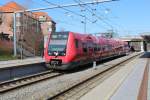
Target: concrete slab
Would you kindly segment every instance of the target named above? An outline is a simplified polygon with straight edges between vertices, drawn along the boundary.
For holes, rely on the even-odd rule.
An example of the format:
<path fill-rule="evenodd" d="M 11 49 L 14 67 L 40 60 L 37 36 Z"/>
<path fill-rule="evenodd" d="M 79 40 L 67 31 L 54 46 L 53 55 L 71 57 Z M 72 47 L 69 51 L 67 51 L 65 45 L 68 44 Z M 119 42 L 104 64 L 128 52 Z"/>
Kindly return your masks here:
<path fill-rule="evenodd" d="M 110 100 L 120 100 L 121 97 L 121 100 L 138 100 L 138 96 L 140 88 L 143 78 L 144 72 L 148 59 L 146 58 L 139 58 L 138 62 L 135 67 L 133 71 L 132 72 L 119 88 L 113 95 Z"/>

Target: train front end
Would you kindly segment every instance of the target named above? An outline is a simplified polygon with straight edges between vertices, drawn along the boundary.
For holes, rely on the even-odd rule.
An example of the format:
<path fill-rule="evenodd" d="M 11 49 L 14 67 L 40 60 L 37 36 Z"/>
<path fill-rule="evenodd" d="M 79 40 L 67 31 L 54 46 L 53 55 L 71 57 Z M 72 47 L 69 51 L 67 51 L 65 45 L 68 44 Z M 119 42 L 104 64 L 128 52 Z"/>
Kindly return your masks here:
<path fill-rule="evenodd" d="M 71 63 L 73 59 L 75 54 L 74 53 L 73 51 L 75 50 L 73 49 L 74 47 L 72 34 L 68 32 L 54 32 L 56 33 L 51 33 L 49 39 L 48 43 L 47 44 L 45 49 L 44 56 L 46 62 L 46 66 L 51 69 L 66 70 L 70 69 L 72 63 Z M 73 50 L 71 51 L 70 52 L 70 47 Z"/>

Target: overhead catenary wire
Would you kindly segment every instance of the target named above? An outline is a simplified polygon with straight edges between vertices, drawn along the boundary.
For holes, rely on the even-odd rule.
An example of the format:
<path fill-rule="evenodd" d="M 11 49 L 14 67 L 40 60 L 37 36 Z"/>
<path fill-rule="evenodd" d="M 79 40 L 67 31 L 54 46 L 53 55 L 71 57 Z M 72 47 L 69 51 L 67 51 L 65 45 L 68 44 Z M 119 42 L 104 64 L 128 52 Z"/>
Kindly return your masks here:
<path fill-rule="evenodd" d="M 101 15 L 99 16 L 103 16 L 104 18 L 103 19 L 108 21 L 112 23 L 113 23 L 113 25 L 119 28 L 124 29 L 124 27 L 123 26 L 119 24 L 114 22 L 108 18 L 104 16 L 99 12 L 97 13 Z M 108 9 L 111 10 L 109 8 L 103 5 L 100 6 L 104 9 L 102 10 L 106 10 Z M 116 15 L 111 14 L 114 16 Z M 80 0 L 80 1 L 81 1 L 82 0 Z"/>
<path fill-rule="evenodd" d="M 12 12 L 5 12 L 1 11 L 0 13 L 14 13 L 16 9 L 18 12 L 18 9 L 14 7 L 10 6 L 6 6 L 9 8 L 14 9 L 14 11 Z M 66 10 L 79 16 L 84 17 L 85 17 L 85 16 L 72 11 L 65 8 Z M 89 21 L 89 22 L 93 23 L 92 22 L 91 20 L 87 18 Z M 39 4 L 37 3 L 36 2 L 32 0 L 34 3 Z M 5 5 L 6 4 L 1 4 L 1 6 Z M 57 6 L 59 6 L 58 4 Z M 63 8 L 62 6 L 61 8 Z M 54 4 L 54 3 L 53 2 L 53 4 Z M 25 11 L 25 10 L 24 9 L 24 11 Z M 35 13 L 35 15 L 36 15 L 36 14 Z M 105 28 L 105 27 L 104 26 L 104 28 Z"/>
<path fill-rule="evenodd" d="M 60 6 L 60 8 L 64 10 L 72 13 L 85 19 L 84 26 L 84 33 L 86 33 L 86 19 L 90 20 L 84 15 L 82 15 L 73 11 L 66 8 L 61 7 L 60 5 L 50 2 L 46 0 L 42 0 L 45 2 L 51 5 L 58 6 Z"/>
<path fill-rule="evenodd" d="M 24 10 L 27 11 L 37 11 L 41 10 L 54 9 L 62 7 L 64 8 L 68 7 L 79 6 L 79 5 L 79 4 L 67 4 L 65 5 L 61 5 L 49 7 L 38 8 L 34 9 L 30 9 Z M 93 4 L 98 3 L 111 2 L 114 1 L 120 1 L 118 0 L 97 0 L 99 1 L 95 1 L 91 2 L 92 1 L 83 3 L 80 4 L 81 5 Z M 23 12 L 25 11 L 23 10 L 21 10 L 19 11 L 16 12 Z"/>
<path fill-rule="evenodd" d="M 59 5 L 52 3 L 51 2 L 51 6 L 53 4 L 55 6 L 60 6 L 60 8 L 62 8 L 67 11 L 79 16 L 84 17 L 86 16 L 79 14 L 75 12 L 62 7 Z M 7 6 L 7 7 L 18 11 L 18 9 L 16 8 L 11 6 Z M 14 13 L 16 11 L 12 12 L 3 12 L 1 11 L 0 13 Z M 89 22 L 93 23 L 93 21 L 86 17 L 86 18 Z M 34 3 L 39 4 L 37 3 L 36 2 L 32 0 Z M 102 27 L 106 29 L 108 29 L 103 26 Z M 81 5 L 86 5 L 84 3 Z M 5 4 L 0 4 L 3 6 Z M 99 24 L 95 23 L 96 24 L 100 26 Z M 110 0 L 106 0 L 106 2 L 108 1 Z M 116 1 L 118 0 L 114 0 L 112 1 Z M 38 11 L 40 10 L 35 10 Z M 24 9 L 23 11 L 25 11 Z M 50 2 L 49 1 L 49 3 L 50 3 Z M 89 2 L 89 4 L 90 4 L 90 3 Z M 93 2 L 93 4 L 94 4 L 94 3 Z M 35 13 L 35 15 L 36 15 L 36 14 Z"/>
<path fill-rule="evenodd" d="M 0 14 L 7 13 L 14 13 L 14 11 L 10 12 L 12 11 L 6 11 L 8 12 L 4 11 L 3 12 L 0 8 Z M 10 6 L 7 5 L 7 8 L 9 8 L 13 10 L 19 10 L 17 8 Z M 1 4 L 0 2 L 1 6 L 1 7 L 5 5 L 6 4 Z M 32 0 L 34 3 L 38 4 L 40 3 L 36 3 L 36 2 Z M 36 13 L 35 15 L 37 15 Z M 63 23 L 64 23 L 64 22 L 63 21 Z M 67 22 L 67 24 L 68 24 L 68 23 Z M 70 23 L 70 25 L 71 25 L 71 24 Z"/>
<path fill-rule="evenodd" d="M 69 25 L 72 26 L 70 25 L 75 26 L 75 24 L 73 24 L 69 22 L 69 23 L 65 21 L 59 20 L 55 20 L 63 24 Z M 34 0 L 30 0 L 33 2 L 37 4 L 43 6 L 47 6 L 44 4 L 35 2 Z M 73 19 L 75 18 L 70 17 Z M 80 19 L 75 19 L 78 20 Z"/>
<path fill-rule="evenodd" d="M 50 2 L 46 0 L 42 0 L 45 2 L 49 4 L 54 6 L 58 6 L 62 9 L 64 10 L 72 13 L 83 18 L 85 18 L 90 22 L 92 23 L 93 21 L 90 20 L 87 16 L 83 15 L 80 14 L 66 8 L 60 6 L 60 5 Z"/>
<path fill-rule="evenodd" d="M 86 7 L 86 10 L 90 12 L 92 15 L 93 16 L 94 16 L 100 20 L 105 24 L 108 25 L 112 30 L 113 28 L 113 26 L 109 24 L 109 23 L 105 21 L 99 16 L 89 9 L 90 7 L 91 9 L 91 7 L 87 5 L 89 8 Z M 81 1 L 83 3 L 81 0 L 76 1 L 78 0 L 73 0 L 77 3 L 79 3 L 79 6 Z M 78 2 L 78 1 L 79 1 L 79 2 Z"/>
<path fill-rule="evenodd" d="M 49 4 L 54 6 L 58 6 L 60 8 L 72 13 L 79 16 L 84 17 L 85 17 L 85 16 L 77 13 L 73 11 L 66 8 L 60 6 L 60 5 L 50 2 L 47 0 L 41 0 Z"/>
<path fill-rule="evenodd" d="M 106 19 L 107 18 L 104 19 L 100 17 L 100 16 L 104 16 L 99 12 L 97 13 L 101 15 L 99 16 L 98 15 L 93 13 L 92 16 L 93 14 L 97 16 L 95 17 L 99 17 L 99 19 L 101 18 L 101 21 L 104 21 L 102 22 L 108 25 L 108 23 L 109 25 L 113 31 L 116 31 L 116 34 L 118 32 L 117 28 L 114 27 L 115 26 L 119 28 L 125 29 L 124 28 L 123 26 L 113 22 L 109 19 L 108 18 Z M 92 13 L 93 9 L 90 5 L 83 5 L 88 7 L 87 10 Z M 79 3 L 81 3 L 79 2 L 84 3 L 84 2 L 80 0 L 76 1 L 78 0 L 74 0 L 75 2 Z M 114 24 L 112 25 L 107 22 L 108 20 L 111 24 L 112 23 Z M 91 8 L 92 11 L 90 11 Z M 104 9 L 104 6 L 103 7 Z M 89 9 L 88 10 L 88 8 L 89 8 Z M 106 20 L 106 21 L 105 21 L 105 20 Z M 111 26 L 112 26 L 112 27 L 111 27 Z"/>

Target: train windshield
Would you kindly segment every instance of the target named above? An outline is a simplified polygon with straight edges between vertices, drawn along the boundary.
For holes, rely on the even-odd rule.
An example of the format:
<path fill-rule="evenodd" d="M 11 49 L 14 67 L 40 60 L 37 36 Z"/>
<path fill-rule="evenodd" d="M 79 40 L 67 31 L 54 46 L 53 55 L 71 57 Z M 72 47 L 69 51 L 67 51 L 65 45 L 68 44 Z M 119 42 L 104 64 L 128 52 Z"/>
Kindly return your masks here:
<path fill-rule="evenodd" d="M 49 50 L 52 51 L 65 51 L 66 46 L 64 45 L 53 45 L 53 44 L 49 46 Z"/>
<path fill-rule="evenodd" d="M 48 47 L 49 54 L 52 54 L 54 52 L 60 52 L 61 54 L 61 52 L 65 53 L 66 51 L 68 37 L 68 33 L 67 32 L 65 33 L 66 32 L 62 33 L 58 32 L 60 33 L 52 33 L 51 36 L 49 44 L 49 49 Z"/>
<path fill-rule="evenodd" d="M 66 47 L 67 40 L 50 40 L 49 47 L 49 51 L 65 51 Z"/>

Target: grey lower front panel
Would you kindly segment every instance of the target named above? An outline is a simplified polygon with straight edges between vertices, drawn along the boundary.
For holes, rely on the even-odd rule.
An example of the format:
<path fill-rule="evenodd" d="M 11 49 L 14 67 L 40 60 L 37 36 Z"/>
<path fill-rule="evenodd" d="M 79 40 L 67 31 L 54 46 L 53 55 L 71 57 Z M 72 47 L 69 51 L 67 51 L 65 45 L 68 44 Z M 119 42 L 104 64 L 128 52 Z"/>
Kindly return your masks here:
<path fill-rule="evenodd" d="M 78 62 L 72 62 L 70 63 L 60 65 L 62 66 L 55 65 L 51 65 L 48 63 L 46 63 L 46 66 L 51 69 L 65 70 L 69 70 L 74 68 L 80 65 L 79 64 Z"/>
<path fill-rule="evenodd" d="M 66 64 L 62 64 L 61 66 L 54 65 L 56 66 L 52 65 L 49 64 L 51 63 L 46 63 L 46 66 L 51 69 L 65 70 L 69 70 L 79 67 L 80 65 L 84 65 L 90 63 L 92 63 L 93 60 L 91 59 L 85 59 L 87 60 L 82 60 L 75 62 L 71 62 Z"/>

